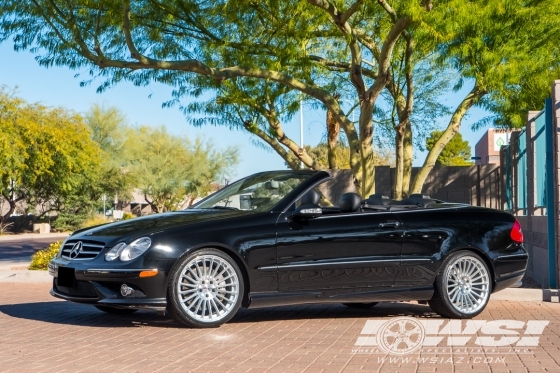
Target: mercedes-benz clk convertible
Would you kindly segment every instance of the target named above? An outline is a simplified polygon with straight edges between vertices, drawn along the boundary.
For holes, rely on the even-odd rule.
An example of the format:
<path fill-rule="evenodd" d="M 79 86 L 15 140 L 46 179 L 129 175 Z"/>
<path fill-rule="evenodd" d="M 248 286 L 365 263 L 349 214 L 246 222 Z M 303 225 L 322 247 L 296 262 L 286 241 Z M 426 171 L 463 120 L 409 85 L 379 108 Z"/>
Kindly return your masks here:
<path fill-rule="evenodd" d="M 62 245 L 59 254 L 49 263 L 49 273 L 54 276 L 51 295 L 70 301 L 90 304 L 107 313 L 130 313 L 140 309 L 166 311 L 181 323 L 193 327 L 216 327 L 230 320 L 241 306 L 251 308 L 310 303 L 341 303 L 349 307 L 363 308 L 372 307 L 379 302 L 412 301 L 427 302 L 434 312 L 449 318 L 471 318 L 482 312 L 489 300 L 490 294 L 518 283 L 524 274 L 528 258 L 519 222 L 510 214 L 502 211 L 434 200 L 416 193 L 399 202 L 377 194 L 362 199 L 357 193 L 333 194 L 331 175 L 325 171 L 270 171 L 249 176 L 229 185 L 185 210 L 156 214 L 75 231 Z"/>

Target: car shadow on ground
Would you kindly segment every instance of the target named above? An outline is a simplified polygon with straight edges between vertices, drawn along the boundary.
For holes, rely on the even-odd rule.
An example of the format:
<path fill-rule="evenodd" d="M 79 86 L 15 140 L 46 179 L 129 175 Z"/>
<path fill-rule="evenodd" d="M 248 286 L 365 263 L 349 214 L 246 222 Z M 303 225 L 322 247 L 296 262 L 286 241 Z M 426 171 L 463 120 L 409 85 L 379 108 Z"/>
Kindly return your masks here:
<path fill-rule="evenodd" d="M 42 302 L 0 305 L 0 313 L 15 318 L 32 320 L 55 324 L 103 327 L 143 327 L 147 326 L 179 328 L 183 325 L 175 321 L 168 315 L 159 315 L 154 311 L 139 311 L 133 314 L 123 315 L 108 314 L 98 310 L 94 306 L 58 301 Z M 329 319 L 366 319 L 405 316 L 431 318 L 440 318 L 427 306 L 413 303 L 393 302 L 379 304 L 373 308 L 365 309 L 354 309 L 338 304 L 315 304 L 254 309 L 241 309 L 228 324 L 265 322 L 286 320 Z"/>

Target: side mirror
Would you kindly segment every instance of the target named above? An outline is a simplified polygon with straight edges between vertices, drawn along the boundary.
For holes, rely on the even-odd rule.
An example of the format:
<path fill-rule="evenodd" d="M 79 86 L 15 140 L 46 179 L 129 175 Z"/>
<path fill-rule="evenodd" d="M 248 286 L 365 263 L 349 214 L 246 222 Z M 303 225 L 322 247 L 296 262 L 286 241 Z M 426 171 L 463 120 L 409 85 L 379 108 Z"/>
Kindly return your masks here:
<path fill-rule="evenodd" d="M 313 204 L 308 204 L 300 206 L 292 213 L 291 217 L 294 218 L 307 219 L 311 219 L 319 217 L 322 215 L 322 210 L 320 206 Z"/>

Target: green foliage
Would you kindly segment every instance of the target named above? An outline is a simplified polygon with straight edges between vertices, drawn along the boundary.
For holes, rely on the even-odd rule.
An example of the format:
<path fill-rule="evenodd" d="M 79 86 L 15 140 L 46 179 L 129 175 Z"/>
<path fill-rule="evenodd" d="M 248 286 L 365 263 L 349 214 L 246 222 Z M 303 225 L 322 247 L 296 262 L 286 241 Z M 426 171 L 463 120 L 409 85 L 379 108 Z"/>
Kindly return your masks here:
<path fill-rule="evenodd" d="M 48 263 L 56 256 L 60 249 L 61 242 L 56 242 L 51 244 L 46 248 L 38 251 L 32 255 L 29 270 L 48 270 Z"/>
<path fill-rule="evenodd" d="M 560 52 L 557 36 L 560 32 L 560 8 L 557 0 L 453 0 L 431 1 L 390 0 L 370 2 L 274 0 L 251 1 L 241 0 L 204 2 L 193 0 L 148 1 L 86 0 L 67 1 L 53 0 L 5 0 L 0 11 L 0 41 L 12 40 L 17 50 L 32 50 L 40 64 L 47 67 L 59 65 L 81 70 L 89 69 L 82 83 L 100 82 L 99 92 L 124 80 L 140 86 L 156 81 L 174 87 L 173 97 L 166 105 L 181 105 L 185 96 L 199 97 L 211 93 L 209 101 L 181 107 L 194 124 L 225 125 L 250 132 L 261 145 L 270 146 L 288 162 L 287 149 L 295 155 L 297 149 L 277 124 L 296 113 L 299 99 L 332 111 L 349 141 L 349 160 L 357 181 L 371 179 L 373 168 L 369 149 L 376 126 L 381 128 L 382 142 L 392 141 L 400 120 L 410 114 L 416 144 L 420 146 L 426 134 L 433 130 L 434 119 L 449 111 L 441 92 L 476 82 L 476 95 L 455 120 L 458 126 L 470 107 L 478 105 L 492 111 L 493 116 L 476 125 L 520 126 L 528 109 L 540 108 L 552 81 L 560 75 Z M 334 98 L 337 94 L 346 101 L 360 102 L 359 125 L 352 125 Z M 397 108 L 409 96 L 415 101 L 411 114 Z M 393 89 L 391 94 L 378 95 L 382 89 Z M 461 74 L 459 79 L 450 78 L 451 71 Z M 412 50 L 408 50 L 408 40 L 414 40 Z M 405 25 L 403 33 L 397 25 Z"/>
<path fill-rule="evenodd" d="M 461 133 L 457 133 L 447 144 L 437 159 L 437 164 L 445 166 L 469 166 L 473 164 L 470 160 L 471 156 L 471 148 L 469 145 L 468 141 L 462 139 Z M 426 147 L 429 151 L 432 149 L 437 141 L 442 135 L 443 131 L 433 131 L 426 140 Z"/>
<path fill-rule="evenodd" d="M 3 218 L 9 217 L 15 208 L 15 202 L 24 201 L 30 206 L 41 205 L 43 214 L 53 210 L 67 209 L 69 201 L 78 198 L 86 200 L 91 199 L 93 180 L 96 178 L 101 152 L 97 144 L 89 139 L 89 132 L 81 117 L 75 113 L 61 108 L 47 108 L 37 104 L 28 104 L 3 88 L 0 92 L 0 157 L 3 161 L 3 165 L 0 169 L 0 194 L 11 207 Z"/>
<path fill-rule="evenodd" d="M 313 157 L 321 169 L 329 169 L 328 154 L 328 144 L 323 142 L 313 147 L 308 145 L 304 146 L 305 149 L 309 155 Z M 338 143 L 334 150 L 337 164 L 339 169 L 350 169 L 349 156 L 350 152 L 348 146 L 343 143 Z M 377 166 L 385 166 L 390 165 L 393 161 L 393 157 L 391 153 L 387 151 L 379 149 L 375 149 L 374 152 L 374 164 Z M 290 159 L 297 163 L 297 159 L 294 156 L 290 154 Z M 288 163 L 285 164 L 289 167 Z"/>
<path fill-rule="evenodd" d="M 124 158 L 124 149 L 128 128 L 124 114 L 117 107 L 107 107 L 97 104 L 93 104 L 85 114 L 84 119 L 91 132 L 91 139 L 98 144 L 103 153 L 99 168 L 95 182 L 98 196 L 105 194 L 110 200 L 111 196 L 118 195 L 120 200 L 126 200 L 130 198 L 130 192 L 133 187 L 134 178 L 127 168 L 126 161 Z M 103 204 L 97 202 L 100 198 L 95 198 L 96 206 L 99 210 Z"/>
<path fill-rule="evenodd" d="M 84 222 L 88 219 L 91 214 L 82 210 L 78 212 L 66 211 L 63 210 L 58 212 L 57 218 L 52 222 L 52 227 L 60 232 L 74 231 L 80 228 Z"/>
<path fill-rule="evenodd" d="M 127 220 L 132 219 L 136 217 L 135 215 L 129 212 L 123 212 L 123 215 L 122 220 Z"/>
<path fill-rule="evenodd" d="M 212 142 L 197 139 L 193 142 L 183 137 L 174 136 L 168 133 L 164 127 L 151 127 L 143 126 L 138 128 L 129 128 L 126 137 L 124 158 L 128 169 L 134 179 L 134 186 L 139 188 L 154 212 L 159 212 L 178 209 L 184 205 L 188 200 L 209 193 L 211 183 L 226 176 L 237 161 L 237 149 L 229 148 L 223 151 L 216 150 Z"/>
<path fill-rule="evenodd" d="M 80 228 L 86 228 L 100 225 L 109 223 L 112 220 L 108 220 L 105 216 L 97 214 L 97 215 L 92 216 L 90 217 L 80 224 Z"/>

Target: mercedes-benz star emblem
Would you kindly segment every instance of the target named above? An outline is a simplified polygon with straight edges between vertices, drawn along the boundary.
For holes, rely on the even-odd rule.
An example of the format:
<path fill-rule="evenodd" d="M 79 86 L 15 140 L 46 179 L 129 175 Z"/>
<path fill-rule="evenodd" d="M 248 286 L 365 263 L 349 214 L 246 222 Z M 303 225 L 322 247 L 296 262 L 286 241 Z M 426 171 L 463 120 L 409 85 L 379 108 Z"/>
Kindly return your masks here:
<path fill-rule="evenodd" d="M 83 243 L 80 241 L 78 241 L 72 248 L 70 252 L 69 257 L 72 259 L 76 258 L 80 253 L 81 252 L 83 247 Z"/>

